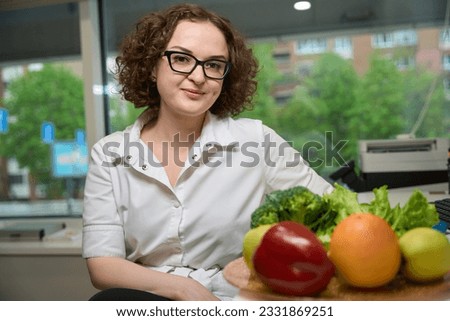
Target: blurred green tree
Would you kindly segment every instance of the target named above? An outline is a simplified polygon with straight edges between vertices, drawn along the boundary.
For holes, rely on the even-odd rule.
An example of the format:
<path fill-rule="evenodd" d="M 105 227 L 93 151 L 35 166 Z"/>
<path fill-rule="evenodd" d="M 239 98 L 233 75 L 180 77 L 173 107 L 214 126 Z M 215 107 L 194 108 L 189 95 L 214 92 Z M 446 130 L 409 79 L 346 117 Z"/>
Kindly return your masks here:
<path fill-rule="evenodd" d="M 414 130 L 413 134 L 417 137 L 450 137 L 450 112 L 449 103 L 446 99 L 443 83 L 443 77 L 430 72 L 422 68 L 415 68 L 404 72 L 403 92 L 405 99 L 405 105 L 403 117 L 403 133 L 410 133 Z"/>
<path fill-rule="evenodd" d="M 403 89 L 403 76 L 396 66 L 393 61 L 374 55 L 370 61 L 370 70 L 361 78 L 355 103 L 357 108 L 353 109 L 353 113 L 350 118 L 349 125 L 349 138 L 352 140 L 365 139 L 381 139 L 394 138 L 403 131 L 405 100 Z"/>
<path fill-rule="evenodd" d="M 133 124 L 139 115 L 144 112 L 145 108 L 135 108 L 133 104 L 120 98 L 120 96 L 116 95 L 111 95 L 109 98 L 109 114 L 110 120 L 111 132 L 120 131 Z"/>
<path fill-rule="evenodd" d="M 75 130 L 85 128 L 83 93 L 83 85 L 82 80 L 68 69 L 60 65 L 52 64 L 44 64 L 43 69 L 36 71 L 28 71 L 22 76 L 10 82 L 8 86 L 8 94 L 3 105 L 8 109 L 11 121 L 8 133 L 0 137 L 0 154 L 9 158 L 16 158 L 20 167 L 29 169 L 30 193 L 30 199 L 36 198 L 35 187 L 38 183 L 45 184 L 48 188 L 47 192 L 49 196 L 60 197 L 63 181 L 52 178 L 51 151 L 51 146 L 43 142 L 41 138 L 41 126 L 43 122 L 50 122 L 54 124 L 55 130 L 55 140 L 74 140 Z"/>
<path fill-rule="evenodd" d="M 298 86 L 293 97 L 283 108 L 279 117 L 279 130 L 293 141 L 296 148 L 302 150 L 305 158 L 310 161 L 311 166 L 317 169 L 333 166 L 342 166 L 345 159 L 352 155 L 346 148 L 349 132 L 348 123 L 355 112 L 358 83 L 358 77 L 349 61 L 333 53 L 325 53 L 314 64 L 310 73 Z M 339 155 L 332 152 L 335 144 L 340 144 Z"/>
<path fill-rule="evenodd" d="M 253 52 L 259 64 L 259 71 L 257 76 L 258 86 L 253 102 L 253 109 L 242 112 L 239 116 L 240 118 L 245 117 L 262 120 L 267 125 L 274 128 L 277 128 L 277 116 L 275 99 L 272 94 L 273 87 L 276 82 L 281 79 L 281 75 L 277 68 L 275 61 L 272 55 L 274 44 L 270 43 L 254 43 L 252 47 Z"/>

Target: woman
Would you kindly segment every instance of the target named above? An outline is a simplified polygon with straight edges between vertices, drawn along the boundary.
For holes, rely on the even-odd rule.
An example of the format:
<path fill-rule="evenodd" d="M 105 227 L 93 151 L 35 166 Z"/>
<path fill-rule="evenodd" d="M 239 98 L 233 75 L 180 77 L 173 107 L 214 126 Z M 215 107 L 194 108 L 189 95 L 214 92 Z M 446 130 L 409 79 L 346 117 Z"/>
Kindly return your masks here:
<path fill-rule="evenodd" d="M 229 21 L 196 5 L 176 5 L 164 11 L 149 14 L 138 23 L 135 31 L 125 39 L 117 63 L 117 73 L 124 98 L 134 103 L 136 107 L 147 107 L 134 124 L 122 132 L 113 133 L 98 142 L 92 149 L 90 167 L 85 186 L 83 241 L 83 252 L 93 284 L 100 289 L 116 289 L 114 293 L 126 293 L 127 289 L 134 289 L 133 293 L 149 294 L 149 299 L 196 300 L 227 300 L 235 297 L 236 289 L 227 283 L 222 276 L 222 267 L 241 255 L 243 235 L 249 230 L 251 213 L 260 205 L 266 193 L 302 184 L 319 194 L 331 191 L 332 187 L 303 162 L 297 152 L 272 130 L 255 120 L 231 118 L 250 105 L 256 86 L 257 63 L 240 34 L 230 25 Z"/>

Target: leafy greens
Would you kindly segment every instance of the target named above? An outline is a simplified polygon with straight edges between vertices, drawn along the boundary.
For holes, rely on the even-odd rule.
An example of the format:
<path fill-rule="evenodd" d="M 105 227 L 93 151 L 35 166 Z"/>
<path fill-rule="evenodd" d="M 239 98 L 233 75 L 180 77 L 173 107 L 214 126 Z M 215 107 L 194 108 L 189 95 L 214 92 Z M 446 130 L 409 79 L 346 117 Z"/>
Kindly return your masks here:
<path fill-rule="evenodd" d="M 389 194 L 387 186 L 373 189 L 374 198 L 368 203 L 359 203 L 358 194 L 336 183 L 332 192 L 321 197 L 302 187 L 296 187 L 287 190 L 274 192 L 268 195 L 265 201 L 252 215 L 252 228 L 262 224 L 270 224 L 287 220 L 291 220 L 306 225 L 314 232 L 324 245 L 328 246 L 333 231 L 336 225 L 353 213 L 371 213 L 381 217 L 389 223 L 398 237 L 402 236 L 407 231 L 416 227 L 431 227 L 439 222 L 439 216 L 434 205 L 430 204 L 422 192 L 418 189 L 414 189 L 407 202 L 401 207 L 399 203 L 392 208 L 389 199 Z"/>

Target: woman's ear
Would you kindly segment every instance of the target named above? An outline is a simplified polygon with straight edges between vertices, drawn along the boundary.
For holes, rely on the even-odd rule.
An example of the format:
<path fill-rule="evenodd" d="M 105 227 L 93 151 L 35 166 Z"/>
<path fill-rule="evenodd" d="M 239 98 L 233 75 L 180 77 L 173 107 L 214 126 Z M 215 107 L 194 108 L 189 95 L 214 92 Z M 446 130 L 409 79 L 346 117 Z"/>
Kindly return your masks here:
<path fill-rule="evenodd" d="M 151 81 L 155 82 L 156 84 L 157 78 L 156 67 L 153 67 L 152 71 L 151 72 L 151 76 L 150 74 Z"/>

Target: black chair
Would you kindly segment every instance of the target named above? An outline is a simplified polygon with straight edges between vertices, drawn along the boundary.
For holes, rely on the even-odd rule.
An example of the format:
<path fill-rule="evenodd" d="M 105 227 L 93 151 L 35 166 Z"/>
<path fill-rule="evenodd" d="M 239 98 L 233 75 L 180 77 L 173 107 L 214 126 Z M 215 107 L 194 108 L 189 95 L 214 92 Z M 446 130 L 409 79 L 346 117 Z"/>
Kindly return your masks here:
<path fill-rule="evenodd" d="M 97 293 L 90 298 L 89 301 L 170 301 L 172 300 L 149 292 L 134 289 L 122 288 L 111 288 L 109 289 L 103 290 Z"/>

